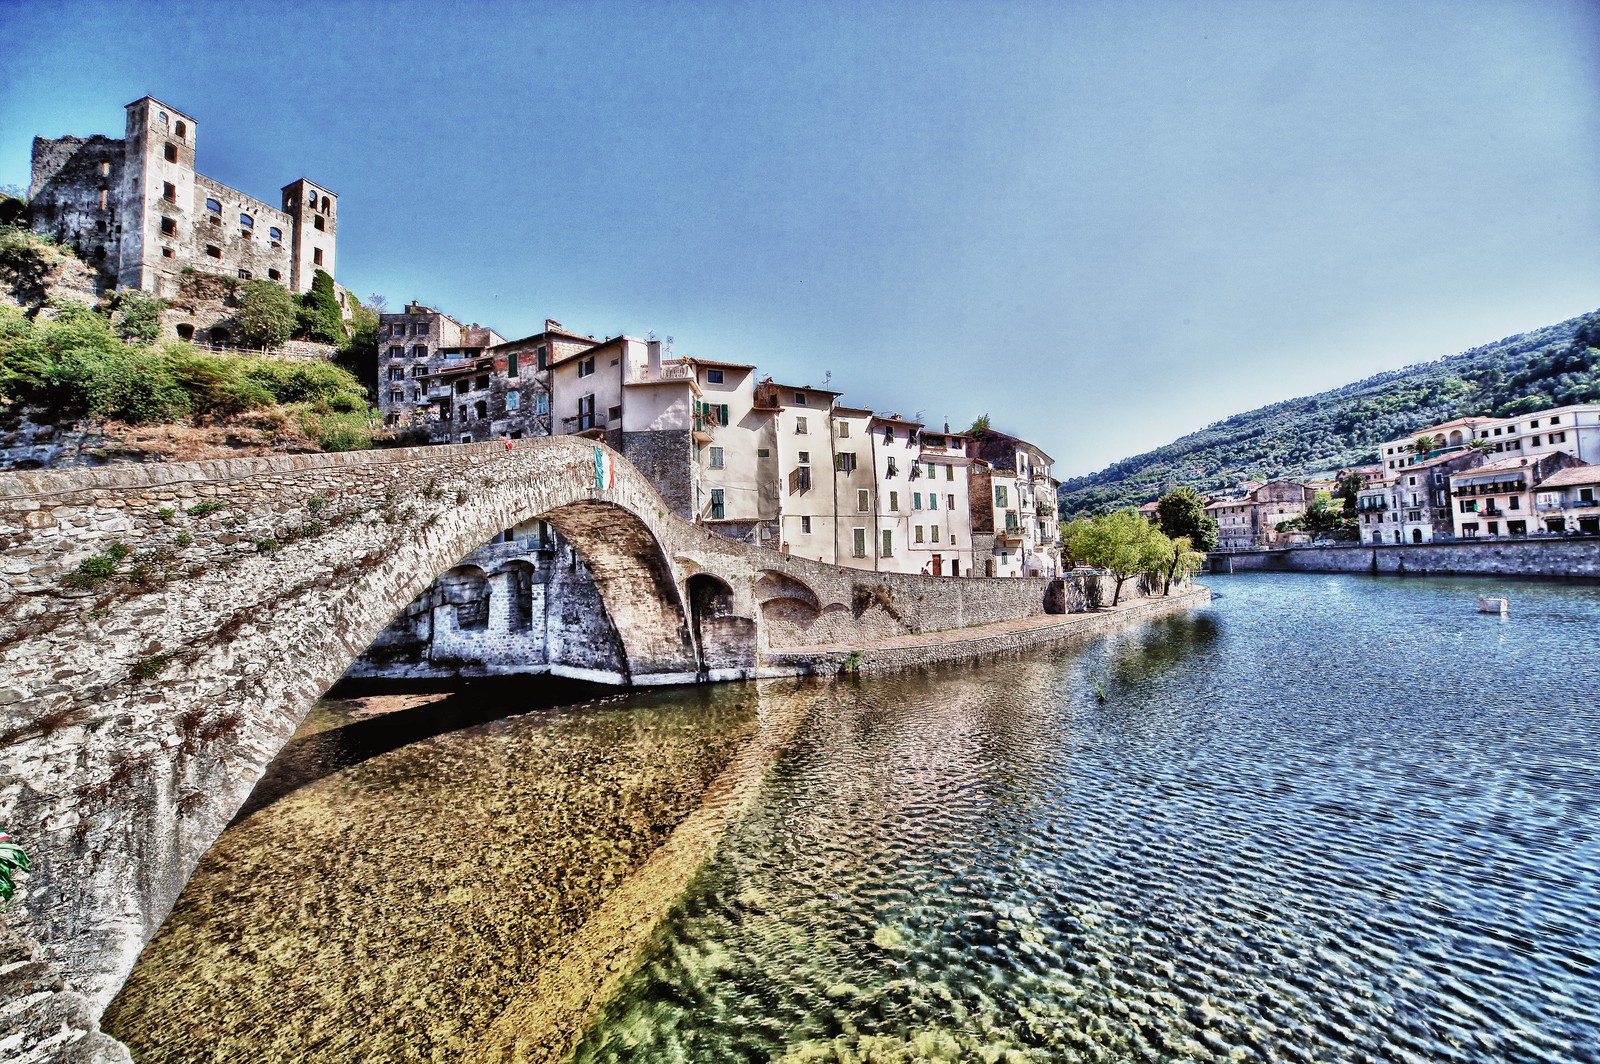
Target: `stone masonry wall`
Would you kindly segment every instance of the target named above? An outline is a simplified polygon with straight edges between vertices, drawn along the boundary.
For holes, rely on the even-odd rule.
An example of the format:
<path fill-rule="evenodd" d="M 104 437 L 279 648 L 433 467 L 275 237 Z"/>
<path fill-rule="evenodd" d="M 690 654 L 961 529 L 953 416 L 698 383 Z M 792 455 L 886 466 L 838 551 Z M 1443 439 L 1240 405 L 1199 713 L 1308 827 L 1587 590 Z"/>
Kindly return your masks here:
<path fill-rule="evenodd" d="M 1577 539 L 1460 541 L 1441 543 L 1304 547 L 1270 551 L 1214 555 L 1211 564 L 1213 572 L 1285 571 L 1463 575 L 1481 574 L 1538 577 L 1573 577 L 1600 579 L 1600 538 Z M 1231 564 L 1231 570 L 1217 566 Z"/>

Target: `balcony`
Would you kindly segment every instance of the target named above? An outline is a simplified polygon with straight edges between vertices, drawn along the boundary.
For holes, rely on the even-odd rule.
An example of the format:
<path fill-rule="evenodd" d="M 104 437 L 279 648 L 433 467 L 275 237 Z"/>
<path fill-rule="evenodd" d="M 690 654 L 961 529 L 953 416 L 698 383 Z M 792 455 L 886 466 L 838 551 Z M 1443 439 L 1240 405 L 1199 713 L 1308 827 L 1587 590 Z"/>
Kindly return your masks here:
<path fill-rule="evenodd" d="M 632 378 L 633 382 L 648 382 L 670 380 L 695 380 L 694 368 L 686 364 L 662 364 L 655 373 L 651 373 L 648 366 L 641 366 L 636 368 Z"/>
<path fill-rule="evenodd" d="M 703 413 L 696 413 L 693 418 L 692 436 L 696 442 L 704 444 L 712 442 L 714 438 L 714 429 L 719 423 L 713 416 Z"/>
<path fill-rule="evenodd" d="M 602 433 L 607 428 L 607 420 L 604 415 L 591 414 L 587 413 L 562 419 L 563 433 L 568 434 Z"/>

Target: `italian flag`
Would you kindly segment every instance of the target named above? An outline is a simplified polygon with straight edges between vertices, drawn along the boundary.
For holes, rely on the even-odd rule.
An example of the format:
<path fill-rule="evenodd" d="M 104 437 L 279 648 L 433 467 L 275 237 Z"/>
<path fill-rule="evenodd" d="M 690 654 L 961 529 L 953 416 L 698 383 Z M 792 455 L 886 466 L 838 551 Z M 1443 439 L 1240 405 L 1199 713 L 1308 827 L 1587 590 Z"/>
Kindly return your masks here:
<path fill-rule="evenodd" d="M 594 457 L 596 485 L 597 489 L 604 490 L 614 488 L 614 465 L 611 456 L 599 447 L 594 447 Z"/>

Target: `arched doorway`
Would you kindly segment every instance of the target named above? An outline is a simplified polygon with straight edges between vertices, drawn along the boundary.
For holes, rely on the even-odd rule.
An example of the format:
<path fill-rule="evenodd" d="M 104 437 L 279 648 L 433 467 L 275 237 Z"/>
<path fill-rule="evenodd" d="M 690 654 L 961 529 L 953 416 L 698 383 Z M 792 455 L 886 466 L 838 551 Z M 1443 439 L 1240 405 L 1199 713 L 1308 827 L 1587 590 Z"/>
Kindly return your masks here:
<path fill-rule="evenodd" d="M 1423 533 L 1421 529 L 1412 529 L 1412 542 L 1421 544 L 1423 541 Z"/>

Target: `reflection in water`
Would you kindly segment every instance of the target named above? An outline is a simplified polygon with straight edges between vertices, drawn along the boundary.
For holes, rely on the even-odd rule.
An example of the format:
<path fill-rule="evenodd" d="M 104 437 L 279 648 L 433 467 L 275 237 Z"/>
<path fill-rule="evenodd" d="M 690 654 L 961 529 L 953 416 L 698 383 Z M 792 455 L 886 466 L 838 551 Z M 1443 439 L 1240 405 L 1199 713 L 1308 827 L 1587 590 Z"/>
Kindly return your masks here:
<path fill-rule="evenodd" d="M 686 895 L 648 957 L 579 1046 L 578 1061 L 757 1060 L 1600 1060 L 1600 853 L 1592 817 L 1600 791 L 1591 758 L 1600 741 L 1595 645 L 1600 593 L 1580 588 L 1521 586 L 1510 625 L 1473 613 L 1482 582 L 1252 576 L 1218 581 L 1229 595 L 1206 612 L 1111 634 L 1078 652 L 1035 655 L 993 666 L 862 682 L 856 702 L 820 715 L 772 773 L 765 793 Z"/>

